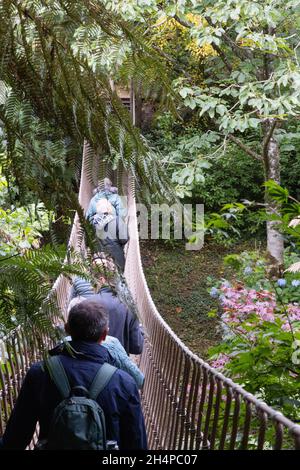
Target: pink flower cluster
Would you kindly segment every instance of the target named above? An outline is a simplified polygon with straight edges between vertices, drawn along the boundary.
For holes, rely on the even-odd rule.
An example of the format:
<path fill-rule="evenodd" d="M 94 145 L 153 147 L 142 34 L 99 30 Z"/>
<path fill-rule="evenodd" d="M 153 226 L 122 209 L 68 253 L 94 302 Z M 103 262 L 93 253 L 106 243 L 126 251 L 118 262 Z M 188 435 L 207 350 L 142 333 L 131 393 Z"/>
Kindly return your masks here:
<path fill-rule="evenodd" d="M 300 322 L 300 305 L 296 304 L 289 304 L 282 306 L 279 301 L 277 304 L 275 293 L 265 290 L 259 291 L 247 288 L 241 283 L 237 283 L 232 286 L 225 282 L 220 288 L 219 297 L 223 310 L 221 318 L 227 324 L 227 328 L 238 334 L 246 335 L 248 341 L 255 343 L 257 340 L 257 334 L 260 330 L 261 326 L 267 322 L 271 323 L 278 322 L 278 327 L 285 331 L 290 332 L 292 328 L 295 329 L 299 326 L 294 322 Z M 211 362 L 212 367 L 219 369 L 223 369 L 230 360 L 230 355 L 220 354 L 215 360 Z M 272 336 L 268 340 L 273 341 Z"/>
<path fill-rule="evenodd" d="M 260 322 L 268 321 L 272 323 L 275 319 L 276 302 L 274 293 L 264 290 L 260 292 L 253 289 L 246 289 L 242 284 L 238 284 L 232 288 L 225 285 L 220 286 L 223 294 L 221 297 L 221 301 L 224 311 L 222 318 L 224 321 L 233 325 L 246 321 L 249 316 L 255 314 Z"/>
<path fill-rule="evenodd" d="M 237 284 L 234 286 L 229 286 L 224 283 L 221 287 L 222 294 L 220 298 L 224 312 L 222 315 L 222 320 L 231 326 L 238 329 L 241 334 L 246 332 L 241 326 L 242 324 L 246 326 L 254 326 L 253 323 L 249 323 L 250 319 L 252 320 L 254 315 L 258 324 L 265 322 L 274 322 L 276 318 L 282 321 L 282 329 L 285 331 L 291 331 L 291 324 L 300 321 L 300 306 L 297 304 L 290 304 L 286 305 L 286 311 L 283 313 L 281 308 L 277 305 L 275 294 L 267 290 L 257 291 L 254 289 L 248 289 L 242 284 Z M 255 334 L 250 338 L 251 334 L 249 332 L 249 339 L 255 339 Z"/>
<path fill-rule="evenodd" d="M 223 369 L 226 364 L 230 361 L 230 357 L 224 354 L 219 354 L 218 358 L 210 363 L 213 368 L 219 369 Z"/>
<path fill-rule="evenodd" d="M 289 304 L 287 307 L 287 316 L 285 316 L 285 321 L 283 325 L 282 324 L 282 329 L 285 331 L 291 331 L 291 325 L 295 322 L 300 322 L 300 307 L 299 305 Z M 287 318 L 288 315 L 288 320 Z"/>

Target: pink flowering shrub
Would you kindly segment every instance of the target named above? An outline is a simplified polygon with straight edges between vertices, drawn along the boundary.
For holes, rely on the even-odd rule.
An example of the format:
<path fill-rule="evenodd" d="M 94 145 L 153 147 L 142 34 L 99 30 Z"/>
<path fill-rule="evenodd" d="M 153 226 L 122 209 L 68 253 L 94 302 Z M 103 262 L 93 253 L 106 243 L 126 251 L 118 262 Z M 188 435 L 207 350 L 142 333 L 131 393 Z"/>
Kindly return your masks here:
<path fill-rule="evenodd" d="M 243 285 L 239 284 L 234 287 L 221 286 L 221 291 L 223 294 L 221 302 L 223 309 L 222 320 L 232 325 L 238 325 L 247 320 L 252 315 L 256 315 L 258 324 L 264 321 L 274 321 L 275 317 L 276 301 L 274 294 L 265 290 L 260 292 L 253 289 L 246 289 Z"/>
<path fill-rule="evenodd" d="M 211 366 L 215 368 L 220 369 L 224 368 L 225 365 L 230 361 L 230 357 L 227 355 L 223 354 L 219 354 L 217 359 L 211 362 Z"/>
<path fill-rule="evenodd" d="M 300 281 L 288 278 L 271 281 L 261 277 L 262 269 L 259 264 L 260 275 L 255 271 L 255 267 L 242 268 L 244 275 L 240 275 L 232 284 L 223 280 L 218 286 L 211 289 L 211 296 L 219 298 L 220 308 L 220 322 L 223 332 L 223 342 L 216 347 L 211 349 L 211 365 L 240 383 L 249 391 L 260 396 L 273 406 L 277 407 L 294 419 L 300 419 L 300 362 L 296 358 L 300 356 L 294 355 L 296 348 L 300 349 Z"/>
<path fill-rule="evenodd" d="M 231 288 L 223 284 L 220 288 L 221 293 L 220 300 L 223 312 L 221 316 L 222 321 L 226 323 L 234 329 L 244 332 L 243 326 L 256 327 L 265 322 L 275 323 L 275 319 L 281 323 L 281 328 L 286 331 L 291 331 L 294 323 L 300 322 L 300 305 L 288 304 L 284 307 L 278 303 L 275 293 L 266 290 L 258 291 L 254 289 L 248 289 L 240 283 Z"/>

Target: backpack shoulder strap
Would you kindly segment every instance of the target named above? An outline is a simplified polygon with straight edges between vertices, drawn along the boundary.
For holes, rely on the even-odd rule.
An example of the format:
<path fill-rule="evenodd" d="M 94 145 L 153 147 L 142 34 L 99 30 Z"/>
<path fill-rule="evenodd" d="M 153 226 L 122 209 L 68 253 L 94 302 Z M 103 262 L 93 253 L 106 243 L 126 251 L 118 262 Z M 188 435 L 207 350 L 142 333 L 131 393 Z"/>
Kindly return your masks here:
<path fill-rule="evenodd" d="M 117 369 L 117 368 L 107 363 L 104 363 L 100 368 L 97 373 L 91 385 L 89 390 L 89 394 L 91 399 L 96 400 L 101 391 L 104 389 Z"/>
<path fill-rule="evenodd" d="M 64 368 L 61 361 L 60 362 L 59 356 L 49 356 L 44 362 L 49 372 L 51 378 L 55 384 L 63 398 L 68 398 L 71 390 L 69 382 Z"/>

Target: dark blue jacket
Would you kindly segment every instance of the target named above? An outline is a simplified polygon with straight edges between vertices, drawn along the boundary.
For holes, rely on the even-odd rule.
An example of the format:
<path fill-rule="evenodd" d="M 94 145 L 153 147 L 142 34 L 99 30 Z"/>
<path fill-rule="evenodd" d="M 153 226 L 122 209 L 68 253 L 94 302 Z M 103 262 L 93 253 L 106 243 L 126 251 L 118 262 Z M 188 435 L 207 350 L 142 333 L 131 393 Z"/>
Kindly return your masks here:
<path fill-rule="evenodd" d="M 141 354 L 143 349 L 144 337 L 138 320 L 125 304 L 120 301 L 115 293 L 108 287 L 101 288 L 98 294 L 95 294 L 90 283 L 82 278 L 78 277 L 74 280 L 71 292 L 70 300 L 77 296 L 82 296 L 91 300 L 96 300 L 102 304 L 109 317 L 109 335 L 117 338 L 120 342 L 128 354 Z"/>
<path fill-rule="evenodd" d="M 116 337 L 120 342 L 128 354 L 142 354 L 144 339 L 138 320 L 125 304 L 120 301 L 117 296 L 113 293 L 109 287 L 102 288 L 98 294 L 87 297 L 91 300 L 97 300 L 103 306 L 109 317 L 109 335 Z"/>
<path fill-rule="evenodd" d="M 62 399 L 57 389 L 51 380 L 49 374 L 42 369 L 42 362 L 32 365 L 25 378 L 19 395 L 3 436 L 2 443 L 2 449 L 25 449 L 31 440 L 38 421 L 40 428 L 39 439 L 47 438 L 52 415 L 55 408 Z M 125 371 L 117 370 L 107 385 L 100 394 L 97 400 L 104 412 L 106 421 L 107 439 L 117 441 L 120 449 L 147 449 L 147 443 L 144 420 L 141 408 L 139 392 L 133 379 Z M 102 346 L 96 343 L 82 342 L 71 342 L 72 347 L 84 355 L 76 358 L 70 356 L 65 352 L 60 356 L 71 386 L 82 385 L 89 388 L 101 364 L 111 361 L 108 351 Z"/>

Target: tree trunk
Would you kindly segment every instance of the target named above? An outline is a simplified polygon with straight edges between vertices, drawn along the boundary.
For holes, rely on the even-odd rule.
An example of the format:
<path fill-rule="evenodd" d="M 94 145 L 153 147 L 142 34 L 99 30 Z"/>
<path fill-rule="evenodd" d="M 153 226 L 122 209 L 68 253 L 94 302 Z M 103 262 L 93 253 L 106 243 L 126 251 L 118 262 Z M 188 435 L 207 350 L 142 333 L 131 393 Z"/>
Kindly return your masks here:
<path fill-rule="evenodd" d="M 269 119 L 264 124 L 263 131 L 264 129 L 264 159 L 266 180 L 272 180 L 279 184 L 280 184 L 280 155 L 279 146 L 275 136 L 274 135 L 275 123 L 273 119 Z M 267 221 L 267 249 L 270 261 L 271 275 L 279 275 L 283 264 L 283 258 L 284 244 L 283 237 L 278 230 L 278 226 L 279 222 L 270 220 L 271 221 Z M 266 209 L 268 215 L 280 214 L 280 207 L 277 202 L 271 200 L 266 191 L 265 195 Z"/>

